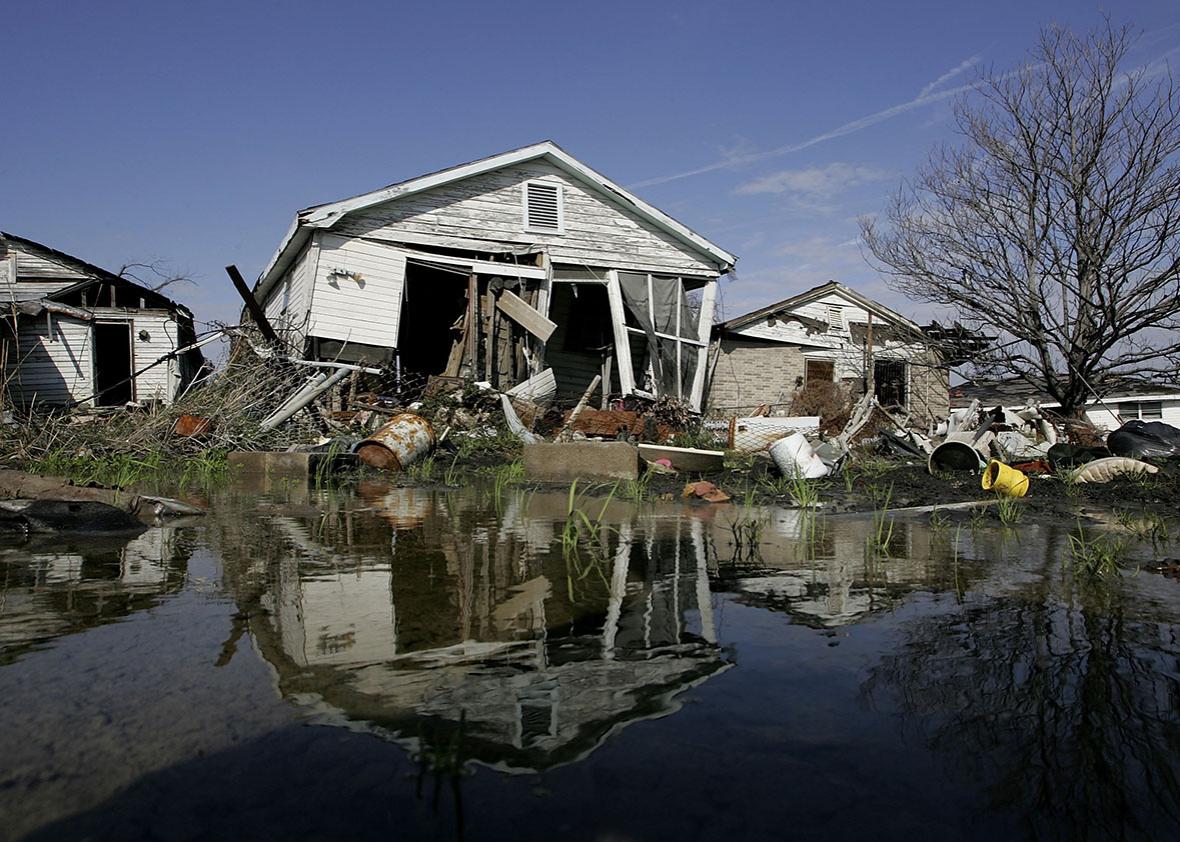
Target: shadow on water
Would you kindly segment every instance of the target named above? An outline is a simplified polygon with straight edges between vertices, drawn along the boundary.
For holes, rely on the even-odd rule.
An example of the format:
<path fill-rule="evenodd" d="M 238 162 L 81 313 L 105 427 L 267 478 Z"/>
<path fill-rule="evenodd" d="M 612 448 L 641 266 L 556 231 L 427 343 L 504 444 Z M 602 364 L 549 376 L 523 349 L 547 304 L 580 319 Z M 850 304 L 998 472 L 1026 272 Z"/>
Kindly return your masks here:
<path fill-rule="evenodd" d="M 288 718 L 207 754 L 185 753 L 72 816 L 68 808 L 45 818 L 39 838 L 145 838 L 161 833 L 252 838 L 768 838 L 777 836 L 911 838 L 1132 838 L 1165 835 L 1180 822 L 1178 683 L 1180 584 L 1146 574 L 1074 579 L 1065 527 L 935 528 L 917 520 L 822 517 L 800 510 L 617 500 L 519 491 L 433 490 L 366 484 L 347 492 L 230 496 L 218 501 L 198 538 L 220 558 L 220 587 L 231 604 L 215 617 L 219 643 L 200 649 L 205 669 L 219 677 L 263 663 Z M 122 617 L 104 606 L 122 601 L 124 611 L 181 585 L 184 556 L 162 552 L 164 574 L 140 592 L 124 570 L 129 548 L 92 553 L 107 578 L 60 573 L 47 559 L 5 566 L 28 580 L 11 592 L 38 603 L 38 611 L 0 616 L 17 652 L 55 636 L 89 628 L 81 617 Z M 216 724 L 217 696 L 194 702 L 194 718 Z M 71 613 L 82 591 L 102 593 L 102 607 Z"/>

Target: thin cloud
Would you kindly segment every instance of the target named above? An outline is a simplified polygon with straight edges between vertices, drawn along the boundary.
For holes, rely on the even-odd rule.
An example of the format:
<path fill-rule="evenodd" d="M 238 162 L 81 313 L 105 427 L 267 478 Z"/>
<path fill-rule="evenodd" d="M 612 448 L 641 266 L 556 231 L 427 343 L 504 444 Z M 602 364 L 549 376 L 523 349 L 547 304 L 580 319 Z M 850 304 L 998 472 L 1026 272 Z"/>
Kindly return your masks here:
<path fill-rule="evenodd" d="M 868 165 L 833 162 L 827 166 L 782 170 L 739 185 L 734 191 L 737 195 L 776 194 L 788 192 L 823 198 L 829 198 L 854 187 L 888 178 L 888 172 Z"/>
<path fill-rule="evenodd" d="M 981 58 L 978 54 L 966 59 L 956 66 L 943 74 L 922 88 L 918 94 L 918 98 L 926 96 L 947 82 L 965 72 L 980 62 Z"/>
<path fill-rule="evenodd" d="M 634 183 L 630 188 L 641 188 L 666 183 L 737 166 L 759 162 L 806 149 L 833 139 L 855 133 L 884 121 L 932 103 L 943 101 L 975 87 L 973 83 L 925 95 L 857 119 L 801 142 L 782 146 L 762 152 L 728 157 L 721 161 L 672 175 L 653 178 Z"/>

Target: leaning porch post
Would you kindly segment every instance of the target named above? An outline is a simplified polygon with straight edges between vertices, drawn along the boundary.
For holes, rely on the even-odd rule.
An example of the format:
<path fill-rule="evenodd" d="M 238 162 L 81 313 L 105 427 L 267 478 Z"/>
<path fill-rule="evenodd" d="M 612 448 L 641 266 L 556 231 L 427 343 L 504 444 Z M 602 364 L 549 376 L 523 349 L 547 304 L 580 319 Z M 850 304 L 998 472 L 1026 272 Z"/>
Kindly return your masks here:
<path fill-rule="evenodd" d="M 706 283 L 702 292 L 702 299 L 698 325 L 698 338 L 704 345 L 698 349 L 697 365 L 695 370 L 690 400 L 691 406 L 698 412 L 703 411 L 703 395 L 705 384 L 710 339 L 718 285 L 721 279 L 715 279 Z"/>
<path fill-rule="evenodd" d="M 615 357 L 619 374 L 620 392 L 625 395 L 633 393 L 635 386 L 628 332 L 626 326 L 624 307 L 619 279 L 617 270 L 612 269 L 607 272 L 607 289 L 615 346 Z"/>

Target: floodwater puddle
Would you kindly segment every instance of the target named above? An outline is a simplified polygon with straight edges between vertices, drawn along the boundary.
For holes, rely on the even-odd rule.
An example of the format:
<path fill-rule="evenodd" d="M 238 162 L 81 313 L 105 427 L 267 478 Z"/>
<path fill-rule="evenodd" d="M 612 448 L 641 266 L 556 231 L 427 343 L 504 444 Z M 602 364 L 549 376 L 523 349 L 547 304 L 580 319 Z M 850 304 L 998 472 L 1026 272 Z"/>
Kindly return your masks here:
<path fill-rule="evenodd" d="M 652 502 L 492 488 L 441 490 L 364 484 L 340 492 L 222 493 L 198 524 L 154 529 L 126 542 L 58 541 L 0 546 L 0 838 L 193 838 L 682 839 L 875 836 L 895 839 L 930 832 L 950 838 L 1153 838 L 1180 827 L 1180 582 L 1132 568 L 1167 551 L 1158 522 L 1147 545 L 1117 530 L 1085 537 L 1074 523 L 999 528 L 995 523 L 813 514 L 790 509 Z M 1125 569 L 1104 575 L 1082 572 L 1079 560 L 1114 546 L 1116 533 Z"/>

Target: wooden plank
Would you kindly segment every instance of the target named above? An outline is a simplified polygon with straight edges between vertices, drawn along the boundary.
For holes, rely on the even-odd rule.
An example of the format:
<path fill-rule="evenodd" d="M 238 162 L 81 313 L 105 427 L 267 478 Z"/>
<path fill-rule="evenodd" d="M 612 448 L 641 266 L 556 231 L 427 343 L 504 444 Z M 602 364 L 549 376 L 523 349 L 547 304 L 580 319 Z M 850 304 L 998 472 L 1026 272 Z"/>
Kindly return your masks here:
<path fill-rule="evenodd" d="M 467 310 L 467 321 L 465 327 L 465 333 L 467 348 L 465 363 L 461 368 L 461 373 L 466 373 L 474 378 L 477 364 L 478 334 L 478 313 L 479 309 L 477 276 L 473 273 L 468 277 Z"/>
<path fill-rule="evenodd" d="M 547 341 L 554 331 L 557 325 L 528 304 L 514 293 L 506 289 L 501 292 L 495 305 L 516 323 L 543 342 Z"/>
<path fill-rule="evenodd" d="M 242 298 L 251 316 L 258 326 L 265 340 L 272 343 L 279 344 L 279 339 L 272 327 L 261 307 L 235 265 L 231 264 L 225 268 L 236 290 Z"/>
<path fill-rule="evenodd" d="M 525 399 L 539 403 L 552 399 L 556 392 L 556 379 L 552 368 L 547 368 L 507 391 L 508 395 Z"/>

